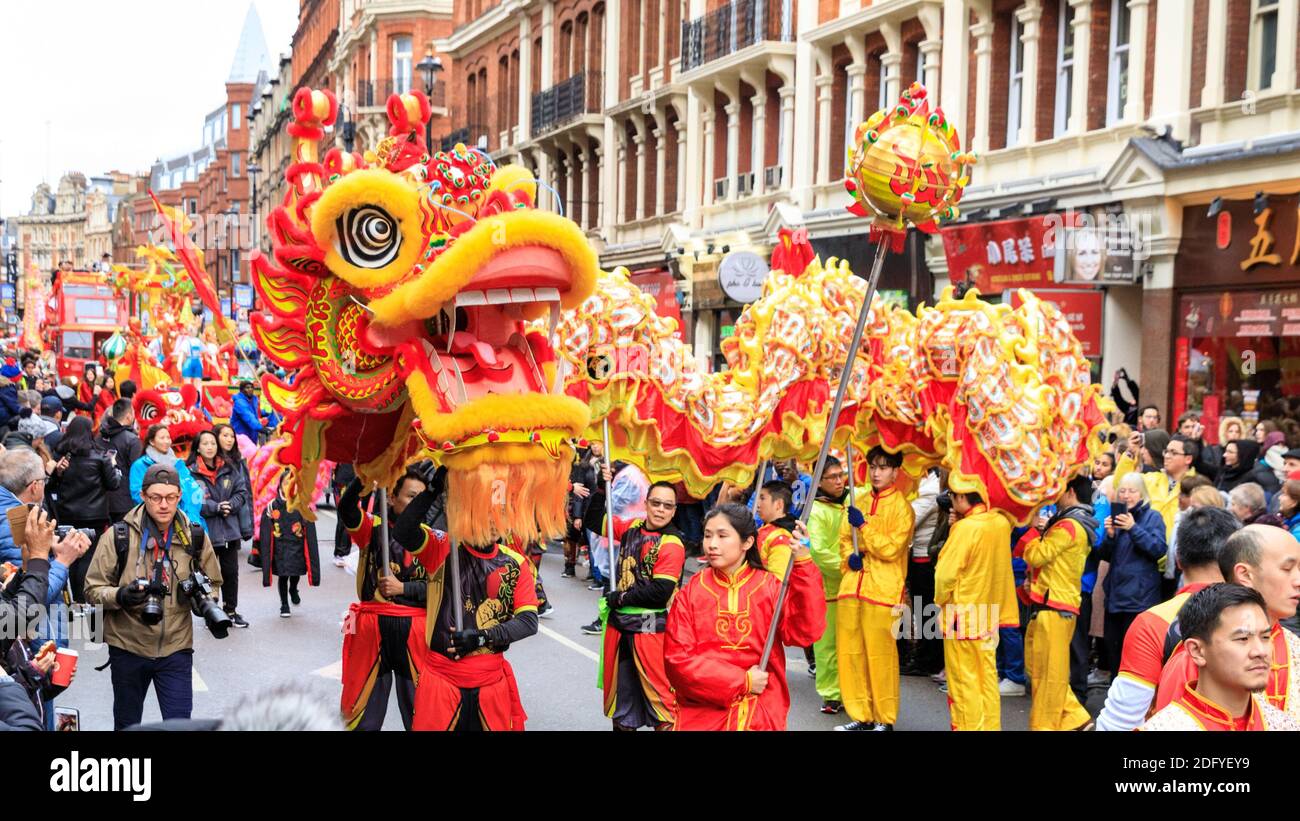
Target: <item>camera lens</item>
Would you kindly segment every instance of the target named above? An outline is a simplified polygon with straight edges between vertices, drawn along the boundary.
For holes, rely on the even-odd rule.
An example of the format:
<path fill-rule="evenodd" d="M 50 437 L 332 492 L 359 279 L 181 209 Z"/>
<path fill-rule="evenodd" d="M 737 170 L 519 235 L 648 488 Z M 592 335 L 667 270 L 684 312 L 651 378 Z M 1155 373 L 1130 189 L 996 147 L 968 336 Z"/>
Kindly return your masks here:
<path fill-rule="evenodd" d="M 163 617 L 163 604 L 161 598 L 155 595 L 150 595 L 145 602 L 141 615 L 141 620 L 147 625 L 152 626 L 160 623 Z"/>

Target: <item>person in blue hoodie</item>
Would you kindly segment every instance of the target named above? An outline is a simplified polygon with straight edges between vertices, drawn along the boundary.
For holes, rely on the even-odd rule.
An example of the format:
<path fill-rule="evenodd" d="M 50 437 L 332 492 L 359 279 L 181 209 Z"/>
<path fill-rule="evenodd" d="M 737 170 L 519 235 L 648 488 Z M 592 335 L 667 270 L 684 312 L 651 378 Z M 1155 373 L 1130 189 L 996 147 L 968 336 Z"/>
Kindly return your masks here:
<path fill-rule="evenodd" d="M 255 445 L 259 443 L 259 434 L 269 426 L 269 419 L 261 414 L 258 398 L 252 380 L 246 380 L 240 384 L 240 389 L 232 401 L 232 412 L 230 423 L 236 434 L 243 434 Z"/>
<path fill-rule="evenodd" d="M 1104 522 L 1106 534 L 1099 548 L 1099 557 L 1111 564 L 1102 586 L 1105 594 L 1105 643 L 1108 657 L 1114 664 L 1120 659 L 1125 635 L 1136 616 L 1161 601 L 1162 574 L 1158 563 L 1167 553 L 1166 532 L 1163 517 L 1151 507 L 1147 487 L 1140 474 L 1133 473 L 1124 476 L 1118 484 L 1116 504 Z"/>
<path fill-rule="evenodd" d="M 143 455 L 131 465 L 129 481 L 131 497 L 137 505 L 142 503 L 142 485 L 145 473 L 153 464 L 162 463 L 176 470 L 181 483 L 181 499 L 180 508 L 191 522 L 200 524 L 206 533 L 207 525 L 202 515 L 204 492 L 193 477 L 185 463 L 177 458 L 172 450 L 172 440 L 168 428 L 161 424 L 153 424 L 147 430 L 144 439 L 145 450 Z"/>

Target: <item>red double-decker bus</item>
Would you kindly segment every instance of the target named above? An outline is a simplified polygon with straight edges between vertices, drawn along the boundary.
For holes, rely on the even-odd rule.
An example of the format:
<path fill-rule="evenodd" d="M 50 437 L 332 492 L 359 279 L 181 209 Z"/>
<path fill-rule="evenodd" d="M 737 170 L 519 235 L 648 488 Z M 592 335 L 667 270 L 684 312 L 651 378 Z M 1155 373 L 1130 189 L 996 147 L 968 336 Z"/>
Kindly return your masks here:
<path fill-rule="evenodd" d="M 85 271 L 66 271 L 59 274 L 53 288 L 49 303 L 50 310 L 47 339 L 56 354 L 59 377 L 71 376 L 82 377 L 86 363 L 99 360 L 99 350 L 102 343 L 116 332 L 125 328 L 127 311 L 115 296 L 112 288 L 104 280 L 104 274 Z"/>

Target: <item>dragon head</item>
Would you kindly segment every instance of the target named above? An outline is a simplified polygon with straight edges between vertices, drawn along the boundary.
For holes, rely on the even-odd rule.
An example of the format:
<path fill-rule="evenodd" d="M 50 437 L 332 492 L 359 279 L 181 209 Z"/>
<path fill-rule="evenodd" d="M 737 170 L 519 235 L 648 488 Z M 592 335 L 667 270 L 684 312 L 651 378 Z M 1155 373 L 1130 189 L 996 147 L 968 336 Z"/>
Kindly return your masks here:
<path fill-rule="evenodd" d="M 496 167 L 487 156 L 463 146 L 430 154 L 422 139 L 430 108 L 422 93 L 394 95 L 388 100 L 390 135 L 365 156 L 330 150 L 321 161 L 315 147 L 338 110 L 330 92 L 300 89 L 293 101 L 294 162 L 288 167 L 285 202 L 268 217 L 275 260 L 253 253 L 251 265 L 265 311 L 251 317 L 256 341 L 269 358 L 292 373 L 288 379 L 264 378 L 264 395 L 285 418 L 280 461 L 309 475 L 321 459 L 354 463 L 361 478 L 388 486 L 412 459 L 431 456 L 449 469 L 452 533 L 476 545 L 509 532 L 527 539 L 562 532 L 570 438 L 579 436 L 589 422 L 588 407 L 560 390 L 550 338 L 562 308 L 575 308 L 594 289 L 598 259 L 580 228 L 564 217 L 536 208 L 537 181 L 520 166 Z M 299 509 L 306 509 L 309 486 L 294 493 Z"/>

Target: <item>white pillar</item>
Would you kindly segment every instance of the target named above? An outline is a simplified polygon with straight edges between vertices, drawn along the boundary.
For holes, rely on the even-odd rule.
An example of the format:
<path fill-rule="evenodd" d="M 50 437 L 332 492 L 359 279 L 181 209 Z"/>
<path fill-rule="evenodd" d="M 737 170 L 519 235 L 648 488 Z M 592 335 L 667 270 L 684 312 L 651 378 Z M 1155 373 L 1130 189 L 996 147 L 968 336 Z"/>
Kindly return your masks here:
<path fill-rule="evenodd" d="M 1070 121 L 1067 125 L 1067 132 L 1075 134 L 1083 134 L 1088 130 L 1088 89 L 1091 79 L 1090 74 L 1091 8 L 1092 0 L 1068 0 L 1074 8 L 1073 33 L 1073 77 Z"/>
<path fill-rule="evenodd" d="M 605 153 L 602 169 L 602 189 L 611 194 L 607 196 L 603 217 L 603 225 L 607 227 L 607 241 L 624 216 L 615 209 L 618 197 L 611 192 L 618 192 L 622 182 L 616 178 L 621 167 L 617 159 L 621 136 L 618 132 L 614 118 L 606 117 L 604 121 L 604 137 L 600 142 Z M 608 108 L 618 101 L 619 72 L 611 68 L 620 65 L 619 36 L 605 36 L 603 47 L 604 62 L 603 73 L 604 86 L 603 97 L 603 107 Z M 621 28 L 620 16 L 621 2 L 606 3 L 605 32 L 619 32 Z"/>
<path fill-rule="evenodd" d="M 737 199 L 738 191 L 737 177 L 739 176 L 739 146 L 740 124 L 739 115 L 741 106 L 738 94 L 732 98 L 735 102 L 729 102 L 724 109 L 727 115 L 727 156 L 726 169 L 727 179 L 726 188 L 728 201 L 733 201 Z"/>
<path fill-rule="evenodd" d="M 627 189 L 626 178 L 626 168 L 628 151 L 625 134 L 620 131 L 617 152 L 617 218 L 609 224 L 611 229 L 625 221 L 626 209 L 626 199 L 629 193 Z"/>
<path fill-rule="evenodd" d="M 791 86 L 783 86 L 779 89 L 782 124 L 782 142 L 779 148 L 779 161 L 782 166 L 780 188 L 790 189 L 793 183 L 794 163 L 795 111 L 795 88 Z"/>
<path fill-rule="evenodd" d="M 682 204 L 683 220 L 689 226 L 697 225 L 698 211 L 703 202 L 704 186 L 703 182 L 704 120 L 703 104 L 695 88 L 688 89 L 687 102 L 687 116 L 685 124 L 679 123 L 679 147 L 681 142 L 681 137 L 685 137 L 685 157 L 684 176 L 685 184 L 679 198 Z"/>
<path fill-rule="evenodd" d="M 384 106 L 387 101 L 380 99 L 383 90 L 379 87 L 379 81 L 377 72 L 378 64 L 378 39 L 377 30 L 371 29 L 368 53 L 369 75 L 369 81 L 372 87 L 372 105 Z"/>
<path fill-rule="evenodd" d="M 605 158 L 604 144 L 600 144 L 593 149 L 593 162 L 588 164 L 588 168 L 594 164 L 595 168 L 594 174 L 597 181 L 596 192 L 596 200 L 593 204 L 592 228 L 602 228 L 606 225 L 605 218 L 605 205 L 610 191 L 598 183 L 604 178 Z"/>
<path fill-rule="evenodd" d="M 651 133 L 656 149 L 655 155 L 656 159 L 655 177 L 656 181 L 654 213 L 655 216 L 662 216 L 665 212 L 666 164 L 666 131 L 656 125 Z"/>
<path fill-rule="evenodd" d="M 848 117 L 850 121 L 847 128 L 851 129 L 866 119 L 865 108 L 865 77 L 866 67 L 865 63 L 855 63 L 847 66 L 847 92 L 850 102 Z"/>
<path fill-rule="evenodd" d="M 793 119 L 794 131 L 787 132 L 789 143 L 809 147 L 813 146 L 816 122 L 815 78 L 817 73 L 818 51 L 810 41 L 799 38 L 796 42 L 795 69 L 793 74 L 795 115 Z M 796 154 L 790 152 L 790 162 L 783 171 L 789 181 L 795 206 L 805 209 L 811 208 L 815 168 L 815 151 L 805 150 Z M 816 2 L 801 2 L 797 8 L 797 32 L 806 32 L 818 24 L 818 10 Z"/>
<path fill-rule="evenodd" d="M 1223 103 L 1225 94 L 1224 80 L 1226 57 L 1226 38 L 1227 12 L 1227 0 L 1209 0 L 1207 31 L 1220 34 L 1207 36 L 1205 58 L 1205 83 L 1201 92 L 1201 105 L 1205 107 L 1216 106 Z"/>
<path fill-rule="evenodd" d="M 519 120 L 518 125 L 518 140 L 525 141 L 531 137 L 531 70 L 532 56 L 531 15 L 525 14 L 520 16 L 519 33 L 519 46 L 520 60 L 519 64 L 518 103 Z"/>
<path fill-rule="evenodd" d="M 635 220 L 641 220 L 645 218 L 645 183 L 648 175 L 647 171 L 645 145 L 646 140 L 644 126 L 641 126 L 634 135 L 636 163 L 636 183 L 635 194 L 636 198 L 634 210 Z"/>
<path fill-rule="evenodd" d="M 1152 111 L 1149 119 L 1155 127 L 1166 124 L 1173 127 L 1173 139 L 1186 140 L 1190 134 L 1190 118 L 1187 112 L 1191 79 L 1188 55 L 1191 47 L 1192 3 L 1165 3 L 1158 8 L 1152 88 Z"/>
<path fill-rule="evenodd" d="M 581 207 L 577 202 L 576 192 L 578 174 L 575 166 L 571 144 L 563 150 L 565 162 L 565 198 L 566 216 L 576 221 L 581 211 Z"/>
<path fill-rule="evenodd" d="M 1039 42 L 1041 35 L 1041 22 L 1042 10 L 1039 0 L 1029 0 L 1026 4 L 1015 12 L 1022 28 L 1021 43 L 1024 59 L 1021 99 L 1020 128 L 1017 138 L 1017 145 L 1028 145 L 1035 141 L 1036 136 Z"/>
<path fill-rule="evenodd" d="M 754 185 L 752 191 L 754 196 L 761 196 L 766 192 L 765 179 L 766 145 L 766 108 L 767 96 L 766 89 L 759 85 L 758 92 L 750 99 L 753 115 L 752 120 L 751 143 L 751 167 L 754 178 Z"/>
<path fill-rule="evenodd" d="M 714 135 L 716 114 L 712 106 L 702 107 L 701 112 L 703 119 L 703 174 L 704 178 L 703 195 L 703 204 L 706 206 L 714 204 L 715 164 L 715 148 Z"/>
<path fill-rule="evenodd" d="M 686 133 L 686 123 L 679 119 L 674 122 L 676 138 L 677 160 L 677 176 L 676 201 L 675 208 L 679 213 L 685 211 L 686 205 L 686 194 L 688 189 L 690 176 L 687 172 L 689 163 L 687 148 L 689 138 Z"/>
<path fill-rule="evenodd" d="M 821 185 L 829 182 L 829 176 L 832 122 L 832 88 L 834 81 L 833 75 L 827 74 L 816 78 L 818 113 L 818 133 L 816 159 L 816 184 Z"/>
<path fill-rule="evenodd" d="M 1300 0 L 1282 0 L 1278 11 L 1276 63 L 1270 90 L 1283 92 L 1297 88 L 1297 39 L 1300 28 Z"/>
<path fill-rule="evenodd" d="M 902 54 L 898 52 L 887 52 L 882 54 L 880 59 L 885 80 L 885 94 L 886 106 L 896 105 L 901 95 L 900 87 Z"/>
<path fill-rule="evenodd" d="M 575 184 L 579 191 L 576 201 L 580 204 L 580 217 L 576 220 L 583 229 L 594 227 L 593 209 L 594 205 L 586 199 L 589 192 L 590 163 L 586 155 L 586 151 L 583 146 L 577 145 L 575 154 L 576 158 L 574 174 Z"/>
<path fill-rule="evenodd" d="M 924 83 L 933 99 L 937 99 L 937 91 L 940 81 L 942 41 L 937 39 L 928 39 L 920 42 L 919 47 L 923 61 Z"/>
<path fill-rule="evenodd" d="M 986 20 L 971 26 L 970 33 L 976 44 L 975 51 L 977 62 L 975 128 L 971 140 L 971 144 L 976 152 L 985 152 L 989 150 L 990 142 L 989 126 L 990 114 L 990 87 L 992 63 L 992 35 L 995 27 L 991 20 Z"/>
<path fill-rule="evenodd" d="M 554 2 L 548 1 L 542 6 L 542 46 L 541 63 L 539 77 L 539 90 L 545 90 L 554 84 L 553 76 L 554 62 Z M 616 14 L 615 8 L 618 4 L 610 4 L 607 14 L 612 13 Z"/>
<path fill-rule="evenodd" d="M 964 0 L 947 0 L 944 4 L 940 93 L 941 105 L 948 120 L 953 123 L 961 134 L 966 128 L 967 119 L 968 61 L 968 20 L 969 4 Z M 964 139 L 971 140 L 968 133 Z"/>

